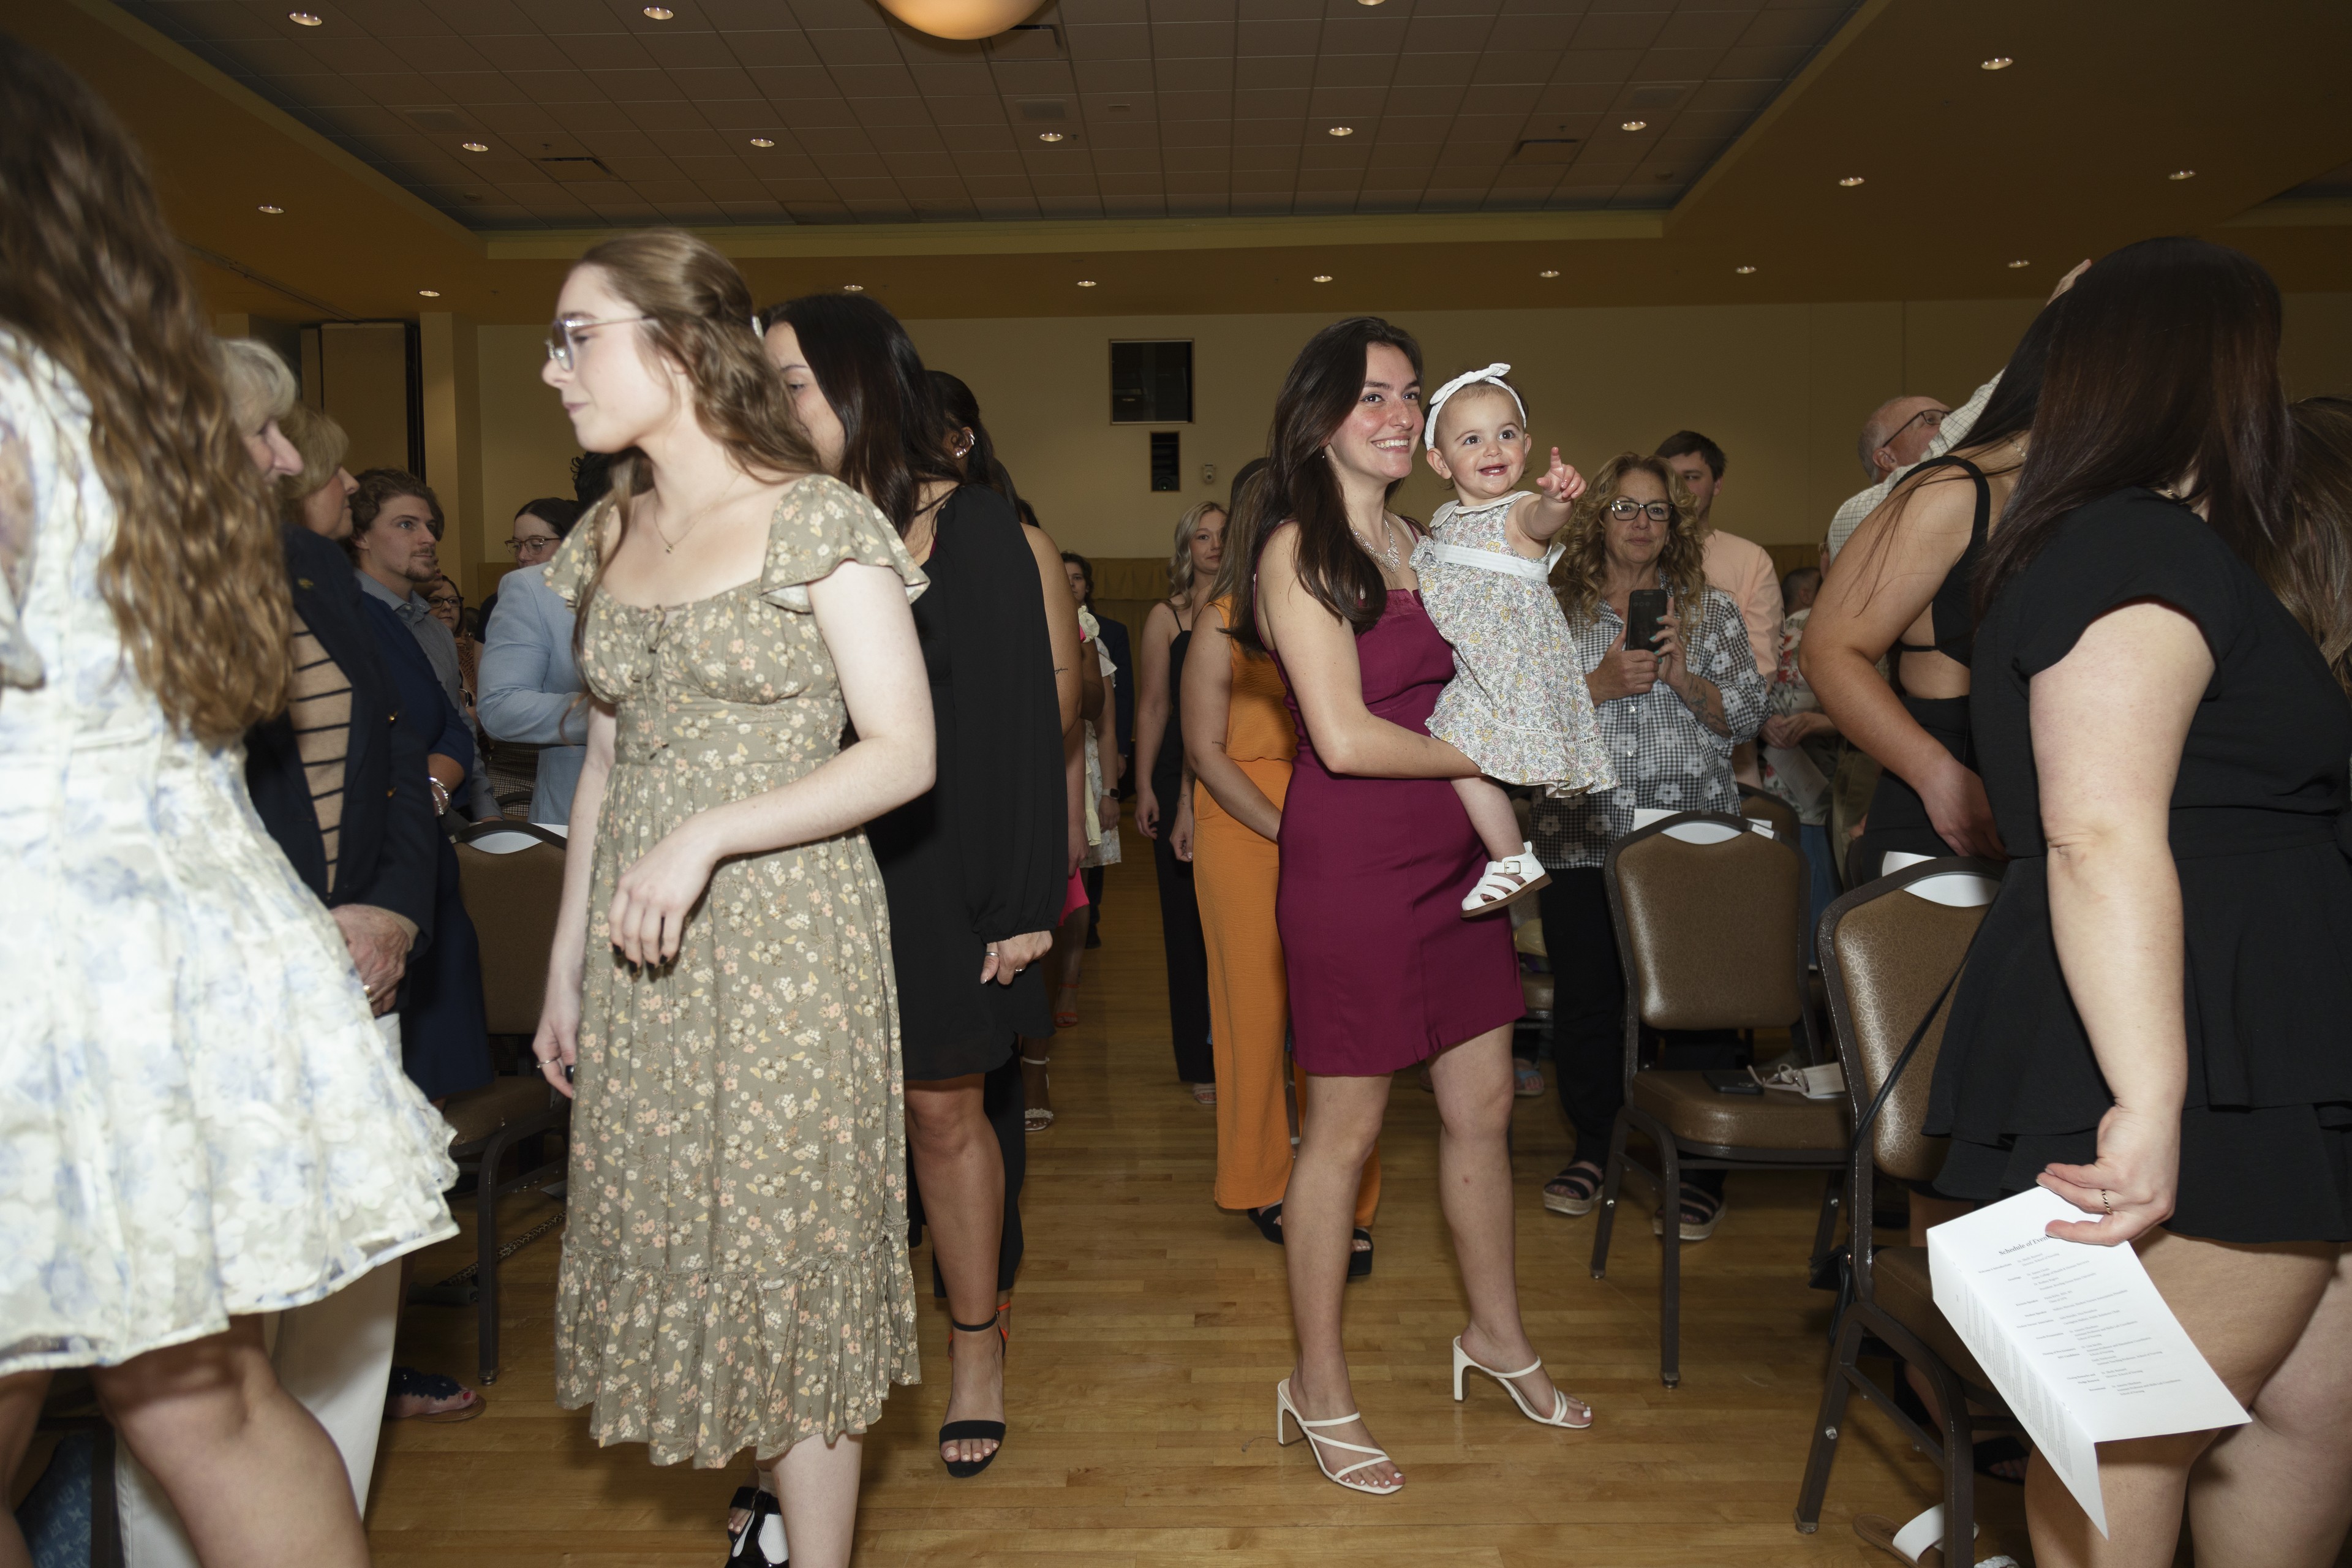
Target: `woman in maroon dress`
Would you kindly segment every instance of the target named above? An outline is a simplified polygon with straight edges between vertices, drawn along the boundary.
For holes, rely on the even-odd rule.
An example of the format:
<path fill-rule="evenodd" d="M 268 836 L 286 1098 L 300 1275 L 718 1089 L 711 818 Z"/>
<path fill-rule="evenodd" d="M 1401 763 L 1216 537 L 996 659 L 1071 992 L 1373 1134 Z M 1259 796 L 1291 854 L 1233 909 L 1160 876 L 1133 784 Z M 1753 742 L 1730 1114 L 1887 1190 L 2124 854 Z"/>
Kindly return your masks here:
<path fill-rule="evenodd" d="M 1427 1061 L 1441 1110 L 1441 1195 L 1468 1298 L 1469 1323 L 1453 1349 L 1456 1399 L 1473 1369 L 1496 1378 L 1528 1418 L 1562 1428 L 1590 1425 L 1590 1409 L 1554 1389 L 1525 1333 L 1517 1307 L 1507 1132 L 1514 1085 L 1508 1042 L 1522 1007 L 1510 935 L 1501 922 L 1463 921 L 1458 910 L 1486 857 L 1449 782 L 1477 773 L 1476 764 L 1423 727 L 1454 668 L 1451 652 L 1423 610 L 1408 562 L 1419 531 L 1386 508 L 1391 493 L 1410 474 L 1422 426 L 1419 349 L 1410 335 L 1377 318 L 1351 318 L 1319 331 L 1292 365 L 1277 403 L 1254 536 L 1265 538 L 1255 583 L 1244 575 L 1234 617 L 1238 634 L 1277 656 L 1299 730 L 1299 751 L 1284 818 L 1277 914 L 1292 1000 L 1295 1054 L 1317 1109 L 1299 1148 L 1283 1213 L 1299 1359 L 1277 1389 L 1277 1438 L 1306 1436 L 1326 1477 L 1352 1489 L 1386 1495 L 1404 1480 L 1358 1416 L 1341 1340 L 1341 1305 L 1360 1171 L 1379 1133 L 1393 1071 Z"/>

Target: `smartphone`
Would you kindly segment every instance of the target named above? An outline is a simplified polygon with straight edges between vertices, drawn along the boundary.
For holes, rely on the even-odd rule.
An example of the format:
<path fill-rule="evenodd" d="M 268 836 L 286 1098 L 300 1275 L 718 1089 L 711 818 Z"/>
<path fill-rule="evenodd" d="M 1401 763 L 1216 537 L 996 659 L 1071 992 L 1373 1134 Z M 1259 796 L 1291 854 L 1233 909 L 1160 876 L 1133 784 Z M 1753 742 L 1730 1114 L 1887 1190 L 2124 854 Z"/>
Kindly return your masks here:
<path fill-rule="evenodd" d="M 1660 622 L 1668 611 L 1669 595 L 1664 589 L 1640 589 L 1630 592 L 1624 645 L 1627 648 L 1654 651 L 1660 634 Z"/>
<path fill-rule="evenodd" d="M 1747 1096 L 1761 1096 L 1765 1090 L 1746 1069 L 1703 1069 L 1702 1078 L 1711 1089 L 1719 1093 Z"/>

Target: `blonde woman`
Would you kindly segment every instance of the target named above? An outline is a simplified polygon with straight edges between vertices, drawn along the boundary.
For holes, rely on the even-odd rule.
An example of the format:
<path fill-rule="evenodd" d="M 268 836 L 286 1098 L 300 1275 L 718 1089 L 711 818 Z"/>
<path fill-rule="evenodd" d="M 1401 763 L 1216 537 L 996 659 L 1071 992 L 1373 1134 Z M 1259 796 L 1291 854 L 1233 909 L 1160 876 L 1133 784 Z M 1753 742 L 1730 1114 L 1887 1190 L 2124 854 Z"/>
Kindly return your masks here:
<path fill-rule="evenodd" d="M 213 1568 L 362 1568 L 368 1558 L 354 1491 L 332 1440 L 281 1383 L 264 1344 L 261 1316 L 335 1298 L 387 1261 L 455 1232 L 440 1194 L 457 1174 L 445 1152 L 450 1131 L 404 1077 L 331 914 L 264 833 L 242 779 L 243 736 L 289 701 L 294 617 L 267 474 L 296 463 L 268 414 L 243 420 L 224 390 L 205 312 L 129 138 L 89 90 L 44 54 L 0 37 L 0 989 L 10 1008 L 0 1053 L 0 1474 L 17 1469 L 54 1369 L 88 1368 L 114 1431 L 170 1499 L 200 1560 Z M 29 1560 L 14 1521 L 0 1513 L 0 1563 Z"/>
<path fill-rule="evenodd" d="M 297 402 L 278 422 L 283 435 L 301 461 L 299 471 L 278 478 L 278 491 L 284 521 L 338 543 L 349 538 L 354 529 L 351 502 L 359 484 L 344 465 L 349 445 L 347 434 L 332 417 Z"/>
<path fill-rule="evenodd" d="M 1202 501 L 1178 521 L 1170 563 L 1171 592 L 1148 614 L 1137 647 L 1139 671 L 1136 724 L 1136 826 L 1153 840 L 1178 1077 L 1192 1085 L 1194 1099 L 1204 1105 L 1216 1102 L 1204 942 L 1196 903 L 1190 857 L 1193 823 L 1181 722 L 1181 679 L 1196 621 L 1208 601 L 1218 574 L 1227 513 L 1214 501 Z"/>

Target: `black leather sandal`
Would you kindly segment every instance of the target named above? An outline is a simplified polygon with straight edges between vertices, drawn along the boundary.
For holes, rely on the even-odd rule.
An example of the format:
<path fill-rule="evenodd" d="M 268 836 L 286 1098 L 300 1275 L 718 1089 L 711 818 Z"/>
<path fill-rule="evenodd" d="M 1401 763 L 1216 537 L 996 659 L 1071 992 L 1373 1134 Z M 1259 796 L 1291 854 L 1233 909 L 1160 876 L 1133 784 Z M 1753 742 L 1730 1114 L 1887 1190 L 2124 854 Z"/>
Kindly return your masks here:
<path fill-rule="evenodd" d="M 1286 1244 L 1280 1220 L 1282 1203 L 1278 1201 L 1262 1208 L 1245 1209 L 1244 1213 L 1267 1241 L 1278 1246 Z"/>
<path fill-rule="evenodd" d="M 1372 1271 L 1373 1253 L 1372 1238 L 1368 1228 L 1357 1226 L 1352 1231 L 1351 1247 L 1346 1278 L 1350 1280 L 1368 1278 Z M 1360 1250 L 1354 1247 L 1353 1241 L 1361 1241 L 1364 1245 Z"/>
<path fill-rule="evenodd" d="M 780 1503 L 775 1495 L 755 1486 L 739 1488 L 730 1502 L 730 1509 L 745 1510 L 750 1516 L 742 1529 L 731 1536 L 728 1568 L 788 1568 L 788 1550 L 782 1527 Z"/>
<path fill-rule="evenodd" d="M 970 1419 L 944 1423 L 938 1432 L 939 1444 L 968 1439 L 992 1440 L 999 1446 L 978 1461 L 943 1461 L 950 1475 L 955 1479 L 970 1479 L 988 1468 L 1001 1452 L 1008 1430 L 1004 1422 Z M 967 1333 L 997 1332 L 1005 1352 L 1009 1355 L 1009 1334 L 1000 1314 L 979 1325 L 959 1323 L 950 1317 L 950 1330 Z M 954 1341 L 950 1339 L 950 1355 L 952 1360 Z"/>

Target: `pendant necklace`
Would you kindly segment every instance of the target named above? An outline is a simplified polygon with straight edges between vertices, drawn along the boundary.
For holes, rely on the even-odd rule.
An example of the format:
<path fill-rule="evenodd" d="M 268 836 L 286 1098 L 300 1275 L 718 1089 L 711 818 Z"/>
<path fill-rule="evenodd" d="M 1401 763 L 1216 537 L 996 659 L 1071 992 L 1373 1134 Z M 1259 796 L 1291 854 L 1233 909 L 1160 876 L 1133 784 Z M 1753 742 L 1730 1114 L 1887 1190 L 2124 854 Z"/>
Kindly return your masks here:
<path fill-rule="evenodd" d="M 1374 559 L 1381 562 L 1391 571 L 1401 570 L 1401 557 L 1393 529 L 1384 514 L 1381 524 L 1385 548 L 1375 549 L 1358 537 L 1358 543 Z"/>

